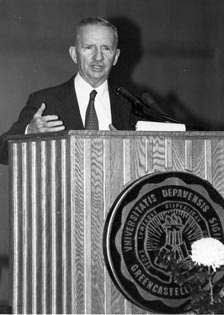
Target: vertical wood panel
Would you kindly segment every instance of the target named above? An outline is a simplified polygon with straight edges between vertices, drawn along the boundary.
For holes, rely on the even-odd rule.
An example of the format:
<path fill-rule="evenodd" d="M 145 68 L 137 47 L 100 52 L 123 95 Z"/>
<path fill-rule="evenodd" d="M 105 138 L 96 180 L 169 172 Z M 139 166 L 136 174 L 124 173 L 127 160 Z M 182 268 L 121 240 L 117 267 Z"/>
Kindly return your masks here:
<path fill-rule="evenodd" d="M 37 263 L 36 267 L 37 271 L 37 277 L 36 282 L 37 290 L 36 297 L 37 313 L 41 313 L 43 304 L 42 305 L 43 297 L 43 293 L 42 286 L 44 273 L 42 271 L 42 267 L 43 247 L 42 243 L 43 237 L 42 233 L 44 226 L 43 228 L 42 197 L 42 190 L 41 186 L 43 182 L 41 177 L 42 175 L 41 168 L 41 164 L 42 148 L 41 141 L 39 141 L 35 143 L 36 149 L 35 147 L 36 155 L 35 153 L 36 173 L 36 219 L 34 218 L 36 222 L 35 226 L 36 240 L 37 247 L 36 249 Z"/>
<path fill-rule="evenodd" d="M 46 211 L 45 215 L 46 231 L 46 235 L 47 237 L 45 245 L 46 245 L 46 269 L 45 273 L 46 277 L 46 303 L 47 301 L 46 308 L 47 312 L 52 312 L 52 284 L 51 286 L 52 281 L 51 254 L 53 241 L 52 243 L 52 232 L 51 228 L 52 224 L 51 201 L 51 151 L 51 142 L 52 141 L 49 140 L 45 141 L 45 150 L 46 156 L 45 154 L 46 170 L 46 196 L 47 194 L 46 203 Z M 41 189 L 44 190 L 44 187 Z"/>
<path fill-rule="evenodd" d="M 124 180 L 123 184 L 126 185 L 130 180 L 131 182 L 131 166 L 132 162 L 131 155 L 131 146 L 130 139 L 124 139 L 123 142 L 123 166 L 124 176 Z"/>
<path fill-rule="evenodd" d="M 192 171 L 193 171 L 195 175 L 202 177 L 200 178 L 205 178 L 205 142 L 200 139 L 196 139 L 192 141 Z"/>
<path fill-rule="evenodd" d="M 167 170 L 171 170 L 173 165 L 173 160 L 172 143 L 172 139 L 168 138 L 169 139 L 165 139 L 165 166 Z"/>
<path fill-rule="evenodd" d="M 41 241 L 42 245 L 41 268 L 41 275 L 42 273 L 41 282 L 42 291 L 41 308 L 41 312 L 43 313 L 47 313 L 48 307 L 47 308 L 48 302 L 48 285 L 47 276 L 48 272 L 47 247 L 48 224 L 47 217 L 47 154 L 46 143 L 45 141 L 41 141 L 40 152 L 40 174 L 41 178 L 40 185 L 40 210 L 42 222 Z"/>
<path fill-rule="evenodd" d="M 67 304 L 67 295 L 69 298 L 69 276 L 70 272 L 69 255 L 68 256 L 69 248 L 69 238 L 68 240 L 69 233 L 66 231 L 69 231 L 69 223 L 70 221 L 68 215 L 69 211 L 68 207 L 67 194 L 67 187 L 70 187 L 69 186 L 66 180 L 66 153 L 65 140 L 62 140 L 61 145 L 61 185 L 62 207 L 62 303 L 63 307 L 62 309 L 62 313 L 68 313 Z"/>
<path fill-rule="evenodd" d="M 212 183 L 217 190 L 223 195 L 224 195 L 224 175 L 223 177 L 224 171 L 224 157 L 223 159 L 224 153 L 224 141 L 223 139 L 219 140 L 214 140 L 212 143 L 212 170 L 213 178 Z"/>
<path fill-rule="evenodd" d="M 192 158 L 192 152 L 193 154 L 192 147 L 192 140 L 187 140 L 189 139 L 185 140 L 185 170 L 188 171 L 193 171 Z"/>
<path fill-rule="evenodd" d="M 131 158 L 131 142 L 129 138 L 123 140 L 123 169 L 124 171 L 123 184 L 126 185 L 130 182 L 131 182 L 132 177 L 131 172 L 132 159 Z M 125 299 L 124 304 L 124 313 L 127 314 L 132 314 L 132 304 L 129 300 Z"/>
<path fill-rule="evenodd" d="M 84 139 L 77 138 L 71 137 L 70 143 L 71 147 L 71 188 L 70 186 L 71 194 L 71 243 L 72 257 L 71 261 L 72 265 L 72 313 L 76 313 L 78 314 L 84 312 L 85 307 L 84 306 L 85 301 L 84 300 L 85 293 L 84 290 L 84 252 L 85 248 L 84 237 Z"/>
<path fill-rule="evenodd" d="M 146 154 L 147 158 L 146 160 L 147 164 L 146 171 L 148 173 L 152 173 L 153 171 L 153 137 L 146 137 Z"/>
<path fill-rule="evenodd" d="M 147 149 L 146 151 L 147 145 L 144 137 L 136 137 L 131 140 L 131 167 L 132 175 L 131 173 L 132 180 L 136 179 L 144 175 L 145 175 L 147 167 L 147 154 L 146 156 Z"/>
<path fill-rule="evenodd" d="M 21 185 L 21 190 L 22 196 L 21 194 L 22 201 L 21 199 L 22 220 L 22 224 L 23 228 L 22 233 L 22 242 L 23 246 L 22 250 L 23 256 L 22 267 L 23 265 L 22 278 L 22 289 L 23 299 L 22 312 L 27 314 L 28 310 L 28 298 L 29 286 L 27 285 L 29 282 L 28 267 L 29 269 L 29 247 L 27 241 L 29 238 L 29 229 L 28 231 L 29 226 L 28 219 L 28 205 L 27 192 L 28 186 L 27 184 L 28 180 L 28 176 L 27 171 L 28 173 L 27 156 L 27 145 L 26 143 L 22 143 L 21 162 L 21 180 L 22 178 Z"/>
<path fill-rule="evenodd" d="M 155 136 L 153 139 L 153 170 L 154 172 L 163 171 L 165 170 L 165 140 L 164 138 Z"/>
<path fill-rule="evenodd" d="M 18 307 L 19 299 L 19 294 L 20 290 L 19 285 L 20 279 L 18 279 L 19 274 L 20 274 L 19 270 L 20 266 L 19 263 L 18 248 L 20 247 L 18 229 L 19 229 L 18 222 L 19 218 L 18 209 L 19 206 L 18 197 L 19 192 L 18 185 L 19 176 L 18 171 L 18 145 L 14 142 L 10 147 L 10 166 L 11 164 L 10 173 L 11 195 L 11 228 L 10 243 L 11 257 L 10 264 L 12 276 L 11 279 L 11 292 L 12 312 L 16 314 L 21 312 Z"/>
<path fill-rule="evenodd" d="M 51 277 L 50 281 L 51 285 L 51 311 L 52 313 L 56 313 L 57 309 L 57 285 L 56 281 L 57 277 L 57 268 L 56 237 L 56 208 L 57 210 L 56 203 L 56 169 L 56 147 L 55 149 L 56 143 L 53 139 L 50 143 L 50 162 L 51 160 L 50 169 L 50 206 L 51 228 L 51 249 L 50 256 L 51 266 L 50 273 Z"/>
<path fill-rule="evenodd" d="M 84 139 L 84 289 L 85 287 L 84 296 L 84 301 L 85 313 L 91 314 L 92 304 L 92 298 L 91 300 L 92 292 L 92 271 L 91 267 L 92 267 L 90 256 L 91 258 L 91 251 L 92 245 L 91 236 L 91 211 L 92 213 L 91 204 L 91 147 L 91 139 Z"/>
<path fill-rule="evenodd" d="M 212 182 L 212 153 L 211 140 L 204 139 L 205 153 L 205 179 L 207 179 L 211 184 Z"/>
<path fill-rule="evenodd" d="M 105 138 L 104 141 L 104 223 L 106 219 L 112 202 L 111 195 L 111 158 L 110 160 L 111 154 L 111 138 Z M 104 290 L 105 294 L 104 297 L 105 313 L 108 314 L 112 314 L 111 305 L 111 301 L 112 297 L 111 295 L 112 291 L 111 286 L 111 279 L 106 267 L 105 263 L 104 265 L 104 279 L 105 277 Z"/>
<path fill-rule="evenodd" d="M 172 145 L 173 143 L 172 152 L 173 161 L 172 165 L 173 165 L 172 169 L 175 171 L 184 171 L 185 169 L 185 143 L 182 139 L 178 138 L 174 139 L 172 139 Z"/>
<path fill-rule="evenodd" d="M 17 191 L 16 195 L 16 199 L 14 199 L 14 202 L 17 202 L 16 208 L 17 212 L 17 217 L 15 221 L 16 225 L 16 229 L 15 231 L 17 235 L 18 239 L 18 241 L 14 244 L 17 246 L 16 251 L 19 247 L 21 249 L 20 250 L 17 254 L 16 260 L 16 264 L 17 272 L 18 272 L 16 282 L 17 286 L 16 289 L 18 290 L 17 305 L 18 312 L 22 312 L 24 308 L 23 291 L 22 293 L 23 283 L 23 277 L 22 277 L 24 269 L 23 262 L 23 246 L 24 246 L 22 237 L 23 233 L 23 231 L 21 227 L 23 223 L 22 202 L 21 195 L 22 180 L 21 167 L 21 144 L 18 144 L 15 153 L 17 156 L 14 161 L 15 163 L 14 165 L 16 170 L 16 174 L 18 177 L 14 184 L 14 187 Z"/>
<path fill-rule="evenodd" d="M 121 191 L 123 186 L 124 178 L 124 172 L 123 168 L 124 162 L 123 160 L 124 156 L 123 139 L 118 137 L 112 137 L 111 142 L 110 150 L 111 156 L 110 155 L 111 163 L 111 167 L 110 171 L 111 177 L 111 201 L 112 203 Z M 119 291 L 118 291 L 113 282 L 111 282 L 111 313 L 113 314 L 124 313 L 124 298 Z"/>
<path fill-rule="evenodd" d="M 104 155 L 103 140 L 100 138 L 92 139 L 91 160 L 91 238 L 92 244 L 91 253 L 92 277 L 92 306 L 91 313 L 96 314 L 105 314 L 104 303 L 104 292 L 102 289 L 104 286 L 104 269 L 102 247 L 103 230 L 104 222 L 104 211 L 103 213 L 104 205 L 103 195 L 104 189 L 103 185 L 104 183 Z"/>
<path fill-rule="evenodd" d="M 37 168 L 36 153 L 36 146 L 35 142 L 31 142 L 30 148 L 31 152 L 30 165 L 31 172 L 30 173 L 31 178 L 30 180 L 31 190 L 30 194 L 31 194 L 31 245 L 31 305 L 32 311 L 33 313 L 37 313 L 37 277 L 38 275 L 37 270 L 38 272 L 37 266 L 38 262 L 37 257 L 37 206 L 37 171 L 36 166 Z"/>

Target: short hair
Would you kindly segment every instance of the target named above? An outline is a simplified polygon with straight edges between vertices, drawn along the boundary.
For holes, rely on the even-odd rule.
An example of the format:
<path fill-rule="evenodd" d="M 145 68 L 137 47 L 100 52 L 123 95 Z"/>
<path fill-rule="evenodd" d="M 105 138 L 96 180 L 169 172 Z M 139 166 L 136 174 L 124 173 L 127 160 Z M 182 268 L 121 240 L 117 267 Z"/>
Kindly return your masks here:
<path fill-rule="evenodd" d="M 82 19 L 77 25 L 76 28 L 76 36 L 75 40 L 77 44 L 77 40 L 79 33 L 80 29 L 84 26 L 91 25 L 97 25 L 107 27 L 111 29 L 114 33 L 115 40 L 116 46 L 117 48 L 118 42 L 118 31 L 116 26 L 109 21 L 103 18 L 99 17 L 90 17 Z"/>

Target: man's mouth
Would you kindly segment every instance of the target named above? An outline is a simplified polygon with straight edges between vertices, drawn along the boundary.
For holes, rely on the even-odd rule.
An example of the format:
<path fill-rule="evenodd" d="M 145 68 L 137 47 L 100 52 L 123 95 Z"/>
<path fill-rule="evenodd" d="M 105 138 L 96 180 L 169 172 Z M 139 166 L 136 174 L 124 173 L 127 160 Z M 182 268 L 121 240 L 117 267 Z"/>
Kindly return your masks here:
<path fill-rule="evenodd" d="M 93 70 L 99 71 L 103 70 L 104 66 L 103 68 L 103 65 L 98 64 L 94 64 L 91 66 Z"/>

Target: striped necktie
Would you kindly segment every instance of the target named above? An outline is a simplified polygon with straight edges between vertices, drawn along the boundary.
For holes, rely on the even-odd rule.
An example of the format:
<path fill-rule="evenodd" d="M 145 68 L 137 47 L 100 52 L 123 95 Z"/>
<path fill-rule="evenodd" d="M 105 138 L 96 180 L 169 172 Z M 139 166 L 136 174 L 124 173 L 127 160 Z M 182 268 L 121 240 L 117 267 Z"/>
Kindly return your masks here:
<path fill-rule="evenodd" d="M 94 102 L 97 92 L 96 90 L 92 90 L 90 94 L 90 97 L 88 106 L 86 111 L 85 124 L 85 129 L 90 130 L 99 130 L 99 125 L 97 116 L 95 108 Z"/>

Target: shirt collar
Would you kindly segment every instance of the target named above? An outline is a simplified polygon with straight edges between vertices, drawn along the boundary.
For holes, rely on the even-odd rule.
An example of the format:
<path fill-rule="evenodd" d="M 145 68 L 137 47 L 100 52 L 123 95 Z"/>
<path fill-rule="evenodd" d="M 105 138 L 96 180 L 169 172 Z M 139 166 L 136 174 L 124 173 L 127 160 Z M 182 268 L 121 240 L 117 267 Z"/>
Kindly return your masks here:
<path fill-rule="evenodd" d="M 100 86 L 96 88 L 93 88 L 90 84 L 85 81 L 78 72 L 76 76 L 75 77 L 75 85 L 79 87 L 82 90 L 89 94 L 93 89 L 95 89 L 97 92 L 97 94 L 103 96 L 106 91 L 107 93 L 108 89 L 108 82 L 107 80 L 103 82 Z"/>

